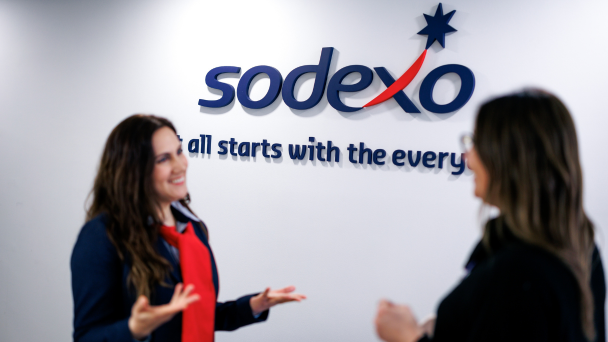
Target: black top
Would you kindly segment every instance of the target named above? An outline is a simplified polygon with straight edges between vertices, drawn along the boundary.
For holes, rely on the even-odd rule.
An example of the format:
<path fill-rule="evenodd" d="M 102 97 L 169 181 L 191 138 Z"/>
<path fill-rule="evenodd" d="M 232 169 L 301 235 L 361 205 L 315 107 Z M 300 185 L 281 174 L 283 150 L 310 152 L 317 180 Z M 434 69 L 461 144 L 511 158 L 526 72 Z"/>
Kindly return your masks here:
<path fill-rule="evenodd" d="M 585 341 L 580 315 L 579 290 L 575 277 L 566 265 L 556 257 L 543 249 L 523 242 L 507 231 L 500 239 L 496 231 L 496 219 L 489 223 L 490 239 L 490 251 L 480 242 L 474 250 L 467 264 L 468 276 L 439 304 L 432 342 L 483 341 Z M 596 341 L 605 342 L 605 331 L 604 308 L 606 291 L 603 267 L 597 247 L 593 253 L 591 284 L 594 300 L 594 318 L 597 337 Z M 427 336 L 420 341 L 431 341 Z"/>

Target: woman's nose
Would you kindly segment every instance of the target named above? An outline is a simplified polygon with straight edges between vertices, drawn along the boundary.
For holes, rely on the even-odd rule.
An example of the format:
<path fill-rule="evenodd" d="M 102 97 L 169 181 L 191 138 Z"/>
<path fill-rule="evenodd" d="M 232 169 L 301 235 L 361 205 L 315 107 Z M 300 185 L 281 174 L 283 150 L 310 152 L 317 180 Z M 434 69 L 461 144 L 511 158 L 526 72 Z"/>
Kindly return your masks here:
<path fill-rule="evenodd" d="M 183 156 L 178 155 L 174 160 L 173 166 L 174 172 L 182 172 L 186 170 L 187 168 L 187 162 L 186 158 L 181 157 Z"/>

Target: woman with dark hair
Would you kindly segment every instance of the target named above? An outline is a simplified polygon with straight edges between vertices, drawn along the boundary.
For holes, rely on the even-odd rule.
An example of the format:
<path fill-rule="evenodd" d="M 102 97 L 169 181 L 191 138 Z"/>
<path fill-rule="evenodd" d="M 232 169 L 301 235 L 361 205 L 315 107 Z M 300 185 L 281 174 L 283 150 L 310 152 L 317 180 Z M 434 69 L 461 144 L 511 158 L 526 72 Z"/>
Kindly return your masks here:
<path fill-rule="evenodd" d="M 267 320 L 269 308 L 280 303 L 303 300 L 305 296 L 293 293 L 294 287 L 271 291 L 269 287 L 261 294 L 244 296 L 235 301 L 217 303 L 218 275 L 213 255 L 209 246 L 207 228 L 188 206 L 189 196 L 186 184 L 187 161 L 173 125 L 166 119 L 150 115 L 133 115 L 120 123 L 111 133 L 107 140 L 92 192 L 93 201 L 87 212 L 87 221 L 79 235 L 71 257 L 72 285 L 74 304 L 74 341 L 93 341 L 130 342 L 137 340 L 180 342 L 213 342 L 214 330 L 234 330 L 242 326 Z"/>
<path fill-rule="evenodd" d="M 486 222 L 482 240 L 476 247 L 466 265 L 468 276 L 439 304 L 436 320 L 420 326 L 408 306 L 381 301 L 376 319 L 376 329 L 381 339 L 388 342 L 441 341 L 605 341 L 604 310 L 606 288 L 602 263 L 594 241 L 594 228 L 583 209 L 583 186 L 576 133 L 572 117 L 562 102 L 551 94 L 537 90 L 529 90 L 492 100 L 481 106 L 476 120 L 474 136 L 463 138 L 468 165 L 475 175 L 475 196 L 500 210 L 499 216 Z"/>

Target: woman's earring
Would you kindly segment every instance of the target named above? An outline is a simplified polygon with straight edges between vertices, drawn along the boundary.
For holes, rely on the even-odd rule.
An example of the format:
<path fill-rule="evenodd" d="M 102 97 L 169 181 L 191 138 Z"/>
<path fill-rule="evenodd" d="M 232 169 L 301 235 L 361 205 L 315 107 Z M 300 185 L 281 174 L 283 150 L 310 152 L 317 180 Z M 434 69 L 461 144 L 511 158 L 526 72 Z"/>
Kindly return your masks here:
<path fill-rule="evenodd" d="M 184 199 L 183 200 L 186 204 L 190 204 L 191 201 L 189 193 L 188 193 Z"/>

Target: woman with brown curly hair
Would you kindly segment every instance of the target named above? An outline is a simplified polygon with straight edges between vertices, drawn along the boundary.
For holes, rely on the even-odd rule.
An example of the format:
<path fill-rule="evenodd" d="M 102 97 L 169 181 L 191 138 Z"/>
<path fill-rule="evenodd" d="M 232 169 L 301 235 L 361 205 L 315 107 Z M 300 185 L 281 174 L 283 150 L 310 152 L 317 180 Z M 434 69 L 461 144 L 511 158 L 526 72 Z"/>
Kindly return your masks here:
<path fill-rule="evenodd" d="M 261 294 L 244 296 L 234 301 L 217 303 L 219 286 L 218 275 L 213 255 L 209 245 L 207 228 L 188 206 L 189 196 L 186 184 L 187 161 L 173 125 L 166 119 L 150 115 L 133 115 L 120 123 L 108 137 L 92 192 L 93 201 L 87 213 L 87 221 L 79 235 L 71 257 L 72 285 L 74 304 L 74 341 L 94 341 L 131 342 L 135 340 L 186 342 L 213 342 L 214 330 L 233 330 L 242 326 L 267 320 L 269 308 L 280 303 L 303 300 L 305 296 L 293 293 L 294 286 L 272 291 L 268 288 Z"/>
<path fill-rule="evenodd" d="M 594 228 L 583 208 L 583 185 L 575 127 L 570 114 L 562 102 L 551 94 L 537 90 L 528 90 L 492 100 L 481 106 L 476 120 L 474 136 L 463 139 L 469 168 L 475 173 L 475 195 L 488 204 L 499 208 L 500 215 L 486 223 L 482 239 L 473 252 L 466 266 L 469 275 L 439 304 L 436 320 L 424 325 L 418 325 L 409 307 L 381 301 L 375 323 L 379 336 L 386 342 L 444 341 L 605 341 L 604 310 L 606 290 L 602 263 L 594 241 Z"/>

